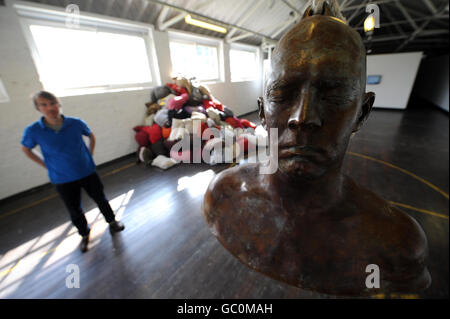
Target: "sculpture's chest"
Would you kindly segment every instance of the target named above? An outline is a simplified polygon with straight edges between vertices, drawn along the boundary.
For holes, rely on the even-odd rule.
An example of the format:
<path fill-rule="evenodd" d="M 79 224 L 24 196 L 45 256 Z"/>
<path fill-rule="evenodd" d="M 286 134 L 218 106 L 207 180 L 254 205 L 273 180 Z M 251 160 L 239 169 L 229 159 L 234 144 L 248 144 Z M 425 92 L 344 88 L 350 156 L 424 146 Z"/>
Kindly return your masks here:
<path fill-rule="evenodd" d="M 315 213 L 306 211 L 298 207 L 295 211 L 295 207 L 288 210 L 281 202 L 260 196 L 234 198 L 232 205 L 232 209 L 222 212 L 216 221 L 217 235 L 222 244 L 234 255 L 247 265 L 272 277 L 300 286 L 308 286 L 312 283 L 321 285 L 323 281 L 338 276 L 347 276 L 351 278 L 365 278 L 366 273 L 363 265 L 366 261 L 361 259 L 365 254 L 354 229 L 358 229 L 358 221 L 353 219 L 337 222 L 327 216 L 308 216 Z"/>

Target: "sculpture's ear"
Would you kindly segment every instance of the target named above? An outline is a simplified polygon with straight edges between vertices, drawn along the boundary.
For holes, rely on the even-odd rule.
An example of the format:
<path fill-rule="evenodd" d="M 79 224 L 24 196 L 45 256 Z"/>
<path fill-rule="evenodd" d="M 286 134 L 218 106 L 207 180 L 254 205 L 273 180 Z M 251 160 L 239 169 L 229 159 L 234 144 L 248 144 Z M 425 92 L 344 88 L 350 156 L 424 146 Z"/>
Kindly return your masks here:
<path fill-rule="evenodd" d="M 312 6 L 309 6 L 305 11 L 303 15 L 302 19 L 310 16 L 313 14 Z"/>
<path fill-rule="evenodd" d="M 259 97 L 257 102 L 258 104 L 258 112 L 259 118 L 261 122 L 261 124 L 266 130 L 266 122 L 264 110 L 264 102 L 263 97 Z"/>
<path fill-rule="evenodd" d="M 367 92 L 369 93 L 365 93 L 364 100 L 361 106 L 358 116 L 357 122 L 356 122 L 352 132 L 357 132 L 362 126 L 368 117 L 372 109 L 375 99 L 375 93 L 371 92 Z"/>

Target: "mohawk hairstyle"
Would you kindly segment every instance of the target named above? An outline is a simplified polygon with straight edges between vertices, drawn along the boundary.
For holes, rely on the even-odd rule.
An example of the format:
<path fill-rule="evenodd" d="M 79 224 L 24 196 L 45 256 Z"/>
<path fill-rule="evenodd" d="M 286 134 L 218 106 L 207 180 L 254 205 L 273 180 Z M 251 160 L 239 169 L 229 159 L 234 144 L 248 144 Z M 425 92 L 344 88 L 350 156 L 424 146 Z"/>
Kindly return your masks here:
<path fill-rule="evenodd" d="M 310 16 L 317 15 L 322 15 L 331 16 L 337 18 L 341 20 L 345 23 L 347 22 L 340 9 L 337 0 L 309 0 L 307 7 L 303 15 L 303 18 Z"/>

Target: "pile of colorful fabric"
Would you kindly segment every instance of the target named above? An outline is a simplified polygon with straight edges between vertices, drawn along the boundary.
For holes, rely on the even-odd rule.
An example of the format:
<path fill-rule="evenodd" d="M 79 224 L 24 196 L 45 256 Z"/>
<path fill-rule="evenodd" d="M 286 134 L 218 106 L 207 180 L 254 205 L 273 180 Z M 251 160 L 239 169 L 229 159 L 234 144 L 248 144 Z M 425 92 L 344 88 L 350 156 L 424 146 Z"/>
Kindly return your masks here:
<path fill-rule="evenodd" d="M 255 141 L 250 137 L 255 136 L 256 125 L 248 120 L 236 117 L 231 109 L 223 104 L 215 98 L 206 87 L 194 84 L 186 78 L 175 78 L 172 83 L 166 83 L 166 85 L 154 88 L 151 93 L 150 100 L 146 105 L 147 109 L 144 125 L 133 127 L 136 133 L 135 138 L 139 146 L 137 153 L 138 161 L 165 169 L 182 162 L 186 163 L 194 162 L 194 158 L 202 158 L 202 161 L 212 165 L 223 162 L 223 155 L 227 148 L 232 150 L 234 159 L 244 156 L 249 148 L 249 141 Z M 218 152 L 220 158 L 211 153 L 207 160 L 200 155 L 205 147 L 209 150 L 217 149 L 219 143 L 224 152 Z M 189 142 L 181 151 L 173 151 L 171 147 L 180 142 Z M 226 144 L 225 140 L 232 141 L 232 145 Z M 194 138 L 201 142 L 194 143 Z"/>

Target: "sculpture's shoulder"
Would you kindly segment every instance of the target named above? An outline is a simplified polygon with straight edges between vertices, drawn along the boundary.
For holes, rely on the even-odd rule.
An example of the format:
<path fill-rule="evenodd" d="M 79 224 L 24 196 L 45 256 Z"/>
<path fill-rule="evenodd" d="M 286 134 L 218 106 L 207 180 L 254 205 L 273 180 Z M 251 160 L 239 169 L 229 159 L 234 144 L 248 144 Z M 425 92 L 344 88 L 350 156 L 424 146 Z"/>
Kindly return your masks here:
<path fill-rule="evenodd" d="M 233 211 L 233 203 L 239 202 L 242 198 L 247 197 L 250 191 L 254 195 L 258 192 L 259 186 L 261 183 L 261 177 L 258 173 L 259 168 L 258 164 L 244 164 L 227 169 L 216 175 L 210 183 L 205 194 L 203 205 L 203 213 L 208 224 L 211 224 L 215 218 L 216 214 L 220 211 L 224 212 Z"/>
<path fill-rule="evenodd" d="M 358 232 L 358 237 L 365 247 L 365 251 L 373 251 L 375 256 L 379 258 L 378 262 L 383 266 L 384 278 L 394 291 L 418 291 L 426 288 L 431 284 L 431 279 L 425 263 L 428 252 L 428 245 L 426 235 L 419 223 L 412 217 L 372 192 L 360 186 L 353 184 L 352 200 L 347 201 L 358 209 L 358 220 L 360 224 Z"/>

